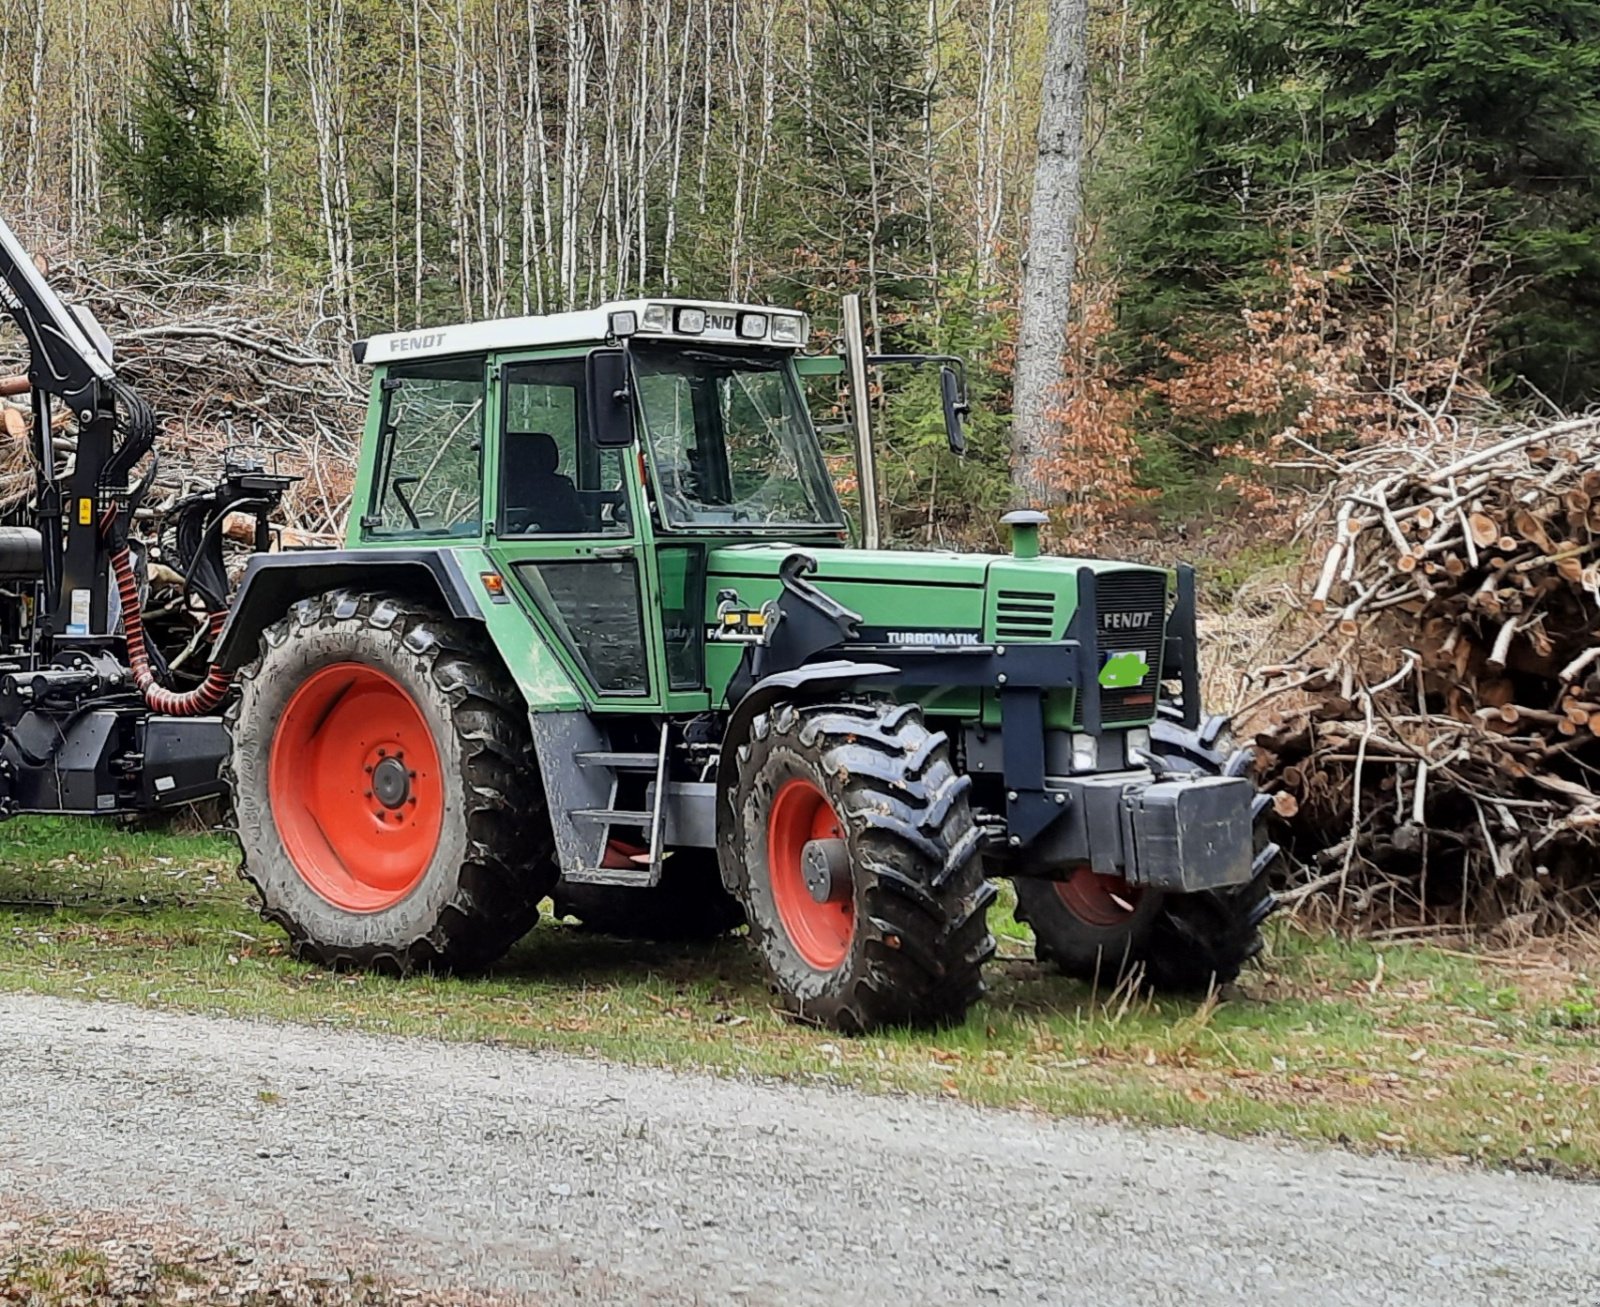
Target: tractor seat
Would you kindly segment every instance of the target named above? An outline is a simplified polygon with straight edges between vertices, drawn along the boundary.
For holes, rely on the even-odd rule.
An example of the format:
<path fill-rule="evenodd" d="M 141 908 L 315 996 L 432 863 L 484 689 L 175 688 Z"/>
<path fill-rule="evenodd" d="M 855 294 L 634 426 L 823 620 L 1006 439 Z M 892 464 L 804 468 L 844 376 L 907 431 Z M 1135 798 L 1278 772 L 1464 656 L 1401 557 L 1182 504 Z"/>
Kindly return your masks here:
<path fill-rule="evenodd" d="M 554 437 L 545 432 L 507 432 L 503 463 L 507 527 L 513 532 L 578 533 L 589 529 L 581 500 L 572 480 L 558 471 L 560 453 Z"/>

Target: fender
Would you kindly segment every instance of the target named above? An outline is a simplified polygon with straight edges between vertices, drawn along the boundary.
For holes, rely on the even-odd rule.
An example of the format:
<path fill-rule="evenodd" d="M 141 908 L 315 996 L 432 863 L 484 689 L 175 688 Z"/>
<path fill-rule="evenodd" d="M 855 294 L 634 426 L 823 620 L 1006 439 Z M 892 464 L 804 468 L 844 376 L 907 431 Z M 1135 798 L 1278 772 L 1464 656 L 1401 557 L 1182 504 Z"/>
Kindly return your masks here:
<path fill-rule="evenodd" d="M 811 664 L 770 675 L 756 682 L 739 700 L 729 715 L 718 760 L 716 783 L 716 800 L 719 807 L 726 798 L 730 803 L 737 774 L 737 752 L 756 716 L 772 704 L 785 699 L 812 699 L 843 690 L 859 689 L 880 678 L 897 676 L 898 668 L 882 663 L 836 660 Z M 733 889 L 725 859 L 720 855 L 726 840 L 719 837 L 719 870 L 726 889 Z M 734 828 L 734 815 L 731 811 L 718 822 L 720 832 L 730 835 Z"/>
<path fill-rule="evenodd" d="M 298 600 L 343 587 L 390 590 L 410 598 L 439 603 L 452 618 L 482 622 L 483 615 L 453 552 L 447 549 L 388 549 L 310 550 L 275 554 L 256 554 L 250 561 L 232 601 L 212 659 L 227 672 L 236 671 L 255 656 L 261 634 Z"/>

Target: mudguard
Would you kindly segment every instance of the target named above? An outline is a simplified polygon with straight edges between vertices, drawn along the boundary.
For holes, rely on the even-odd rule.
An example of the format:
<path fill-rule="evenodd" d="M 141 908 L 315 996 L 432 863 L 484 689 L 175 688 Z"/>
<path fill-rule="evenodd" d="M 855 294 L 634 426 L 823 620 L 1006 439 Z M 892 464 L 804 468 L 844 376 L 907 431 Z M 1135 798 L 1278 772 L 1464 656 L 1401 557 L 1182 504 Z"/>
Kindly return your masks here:
<path fill-rule="evenodd" d="M 453 618 L 482 621 L 482 612 L 454 553 L 447 549 L 388 549 L 314 550 L 256 555 L 250 560 L 231 605 L 212 660 L 228 672 L 235 671 L 254 658 L 261 633 L 300 599 L 343 587 L 391 591 L 408 597 L 439 604 Z"/>

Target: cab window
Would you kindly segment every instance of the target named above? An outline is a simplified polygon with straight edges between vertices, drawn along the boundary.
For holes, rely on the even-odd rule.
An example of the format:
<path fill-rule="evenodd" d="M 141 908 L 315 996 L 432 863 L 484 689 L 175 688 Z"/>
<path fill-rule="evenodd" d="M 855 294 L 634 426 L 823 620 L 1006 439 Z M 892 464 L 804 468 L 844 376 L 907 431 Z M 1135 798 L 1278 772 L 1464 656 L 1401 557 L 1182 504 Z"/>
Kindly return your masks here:
<path fill-rule="evenodd" d="M 501 510 L 498 533 L 503 536 L 546 535 L 625 535 L 629 533 L 620 449 L 597 449 L 589 438 L 583 358 L 511 364 L 503 370 L 503 422 L 501 444 Z"/>
<path fill-rule="evenodd" d="M 481 524 L 482 441 L 486 387 L 483 356 L 391 367 L 382 383 L 382 415 L 373 499 L 362 525 L 374 534 L 476 536 Z"/>

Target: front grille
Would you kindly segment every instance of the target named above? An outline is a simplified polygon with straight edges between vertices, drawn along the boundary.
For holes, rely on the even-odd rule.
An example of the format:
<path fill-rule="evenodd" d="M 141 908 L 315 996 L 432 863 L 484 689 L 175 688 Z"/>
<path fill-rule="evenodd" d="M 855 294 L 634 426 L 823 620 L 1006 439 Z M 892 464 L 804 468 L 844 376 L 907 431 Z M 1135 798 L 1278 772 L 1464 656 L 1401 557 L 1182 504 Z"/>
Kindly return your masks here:
<path fill-rule="evenodd" d="M 1056 636 L 1056 601 L 1054 593 L 1003 589 L 996 595 L 994 628 L 996 640 L 1049 640 Z"/>
<path fill-rule="evenodd" d="M 1154 696 L 1159 679 L 1167 603 L 1167 579 L 1164 573 L 1140 570 L 1101 572 L 1095 580 L 1099 647 L 1102 659 L 1109 653 L 1140 651 L 1151 668 L 1138 686 L 1101 690 L 1101 712 L 1103 725 L 1112 726 L 1147 720 L 1154 714 Z M 1131 628 L 1116 622 L 1114 615 L 1148 614 L 1147 625 Z"/>

